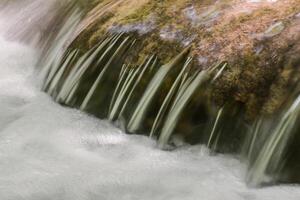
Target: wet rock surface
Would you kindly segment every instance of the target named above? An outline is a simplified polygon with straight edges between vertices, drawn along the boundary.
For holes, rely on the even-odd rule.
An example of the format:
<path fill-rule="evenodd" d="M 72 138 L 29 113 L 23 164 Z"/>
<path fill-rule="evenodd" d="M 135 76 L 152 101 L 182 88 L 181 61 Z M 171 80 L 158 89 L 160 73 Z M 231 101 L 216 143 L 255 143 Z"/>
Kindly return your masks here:
<path fill-rule="evenodd" d="M 82 23 L 83 30 L 79 31 L 77 39 L 73 42 L 73 46 L 84 50 L 96 44 L 106 32 L 124 32 L 135 35 L 138 39 L 137 51 L 128 62 L 139 64 L 147 54 L 157 53 L 159 58 L 164 62 L 168 61 L 187 45 L 192 45 L 192 55 L 196 58 L 195 67 L 206 68 L 214 63 L 225 60 L 229 62 L 232 68 L 226 71 L 223 79 L 215 84 L 214 94 L 216 103 L 223 104 L 229 94 L 235 97 L 236 101 L 242 102 L 247 108 L 247 115 L 251 119 L 262 112 L 273 112 L 281 107 L 282 102 L 276 102 L 271 95 L 275 89 L 277 93 L 282 93 L 283 88 L 275 88 L 273 83 L 284 68 L 283 60 L 288 59 L 285 55 L 293 45 L 297 45 L 300 37 L 299 28 L 299 16 L 300 3 L 296 0 L 280 0 L 276 1 L 270 0 L 249 1 L 241 0 L 219 1 L 208 0 L 203 2 L 197 2 L 186 0 L 166 1 L 162 2 L 156 1 L 141 1 L 137 3 L 133 0 L 120 0 L 116 1 L 99 1 L 96 7 L 88 12 L 87 16 Z M 129 7 L 129 5 L 137 4 L 133 7 Z"/>

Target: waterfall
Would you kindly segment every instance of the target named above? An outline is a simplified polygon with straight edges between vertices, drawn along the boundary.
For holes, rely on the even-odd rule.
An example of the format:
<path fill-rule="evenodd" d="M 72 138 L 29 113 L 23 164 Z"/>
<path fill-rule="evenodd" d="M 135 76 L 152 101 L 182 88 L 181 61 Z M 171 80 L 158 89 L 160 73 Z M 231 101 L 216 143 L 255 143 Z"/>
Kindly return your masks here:
<path fill-rule="evenodd" d="M 131 63 L 130 56 L 141 56 L 134 51 L 139 41 L 137 35 L 123 32 L 117 33 L 106 33 L 98 42 L 88 49 L 81 49 L 71 46 L 84 16 L 76 4 L 67 1 L 61 4 L 59 11 L 64 10 L 63 15 L 53 8 L 58 5 L 57 1 L 51 1 L 51 5 L 45 6 L 44 11 L 52 13 L 46 23 L 55 26 L 55 31 L 47 35 L 48 25 L 41 29 L 30 38 L 24 37 L 32 32 L 24 29 L 18 35 L 14 30 L 14 25 L 6 26 L 2 21 L 0 27 L 5 27 L 5 32 L 20 40 L 33 43 L 35 47 L 40 49 L 41 54 L 38 65 L 43 67 L 38 69 L 38 78 L 42 81 L 41 89 L 49 95 L 58 103 L 68 107 L 76 108 L 98 118 L 107 120 L 119 127 L 129 134 L 136 134 L 145 135 L 157 140 L 157 146 L 162 149 L 172 149 L 179 145 L 177 139 L 184 143 L 199 144 L 205 144 L 212 152 L 238 154 L 248 165 L 247 181 L 252 187 L 277 182 L 288 182 L 289 177 L 296 177 L 294 182 L 299 182 L 296 175 L 298 163 L 292 161 L 290 155 L 294 155 L 298 152 L 294 149 L 299 138 L 297 133 L 300 108 L 300 97 L 296 95 L 288 102 L 277 117 L 259 116 L 255 119 L 251 120 L 244 119 L 243 105 L 230 98 L 221 105 L 211 99 L 212 86 L 221 79 L 226 70 L 231 68 L 229 63 L 224 61 L 202 68 L 195 67 L 193 58 L 191 54 L 191 47 L 187 47 L 168 61 L 160 60 L 160 52 L 154 52 L 141 58 L 138 62 Z M 28 25 L 30 27 L 40 23 L 48 16 L 40 14 L 38 19 Z M 11 15 L 10 8 L 3 4 L 1 15 Z M 26 15 L 17 15 L 16 19 L 29 15 L 26 10 Z M 30 3 L 28 9 L 32 9 L 36 4 Z M 58 16 L 62 20 L 57 22 Z M 36 1 L 39 6 L 41 1 Z"/>
<path fill-rule="evenodd" d="M 260 119 L 256 124 L 253 133 L 251 133 L 252 137 L 248 155 L 249 157 L 253 157 L 254 152 L 255 154 L 255 158 L 250 168 L 248 175 L 248 181 L 253 185 L 263 184 L 271 182 L 278 177 L 286 163 L 287 158 L 289 149 L 289 145 L 294 138 L 297 133 L 297 129 L 299 120 L 300 108 L 300 96 L 298 96 L 290 106 L 275 123 L 272 124 L 272 128 L 268 130 L 267 129 L 268 133 L 265 132 L 266 130 L 262 128 L 264 122 Z M 261 143 L 260 135 L 267 135 L 262 146 L 261 147 L 260 151 L 254 151 L 255 143 Z"/>
<path fill-rule="evenodd" d="M 186 58 L 186 54 L 188 53 L 189 49 L 190 48 L 187 48 L 177 57 L 168 64 L 163 66 L 158 70 L 153 78 L 149 84 L 139 103 L 135 109 L 131 118 L 128 125 L 128 129 L 130 132 L 134 132 L 138 129 L 146 115 L 155 95 L 164 82 L 168 74 L 171 70 L 175 70 L 174 68 L 181 64 L 182 60 Z"/>
<path fill-rule="evenodd" d="M 275 116 L 261 115 L 253 119 L 246 119 L 243 102 L 238 102 L 232 96 L 221 103 L 213 101 L 213 86 L 220 83 L 232 66 L 229 62 L 223 61 L 201 68 L 195 65 L 195 59 L 192 54 L 193 46 L 183 47 L 170 59 L 161 59 L 161 52 L 155 52 L 145 55 L 137 51 L 141 35 L 122 32 L 116 33 L 107 33 L 87 49 L 79 48 L 72 43 L 77 33 L 86 27 L 82 23 L 86 18 L 81 8 L 77 5 L 79 1 L 62 0 L 5 0 L 0 3 L 0 182 L 0 200 L 35 200 L 48 199 L 81 200 L 104 199 L 116 200 L 137 199 L 149 200 L 164 199 L 178 200 L 187 199 L 202 199 L 217 200 L 221 199 L 240 200 L 281 199 L 298 200 L 300 195 L 299 187 L 292 185 L 279 185 L 257 189 L 253 187 L 270 185 L 276 183 L 299 183 L 299 141 L 300 103 L 299 88 L 295 88 Z M 91 17 L 102 16 L 106 7 L 119 5 L 128 1 L 116 0 L 102 8 Z"/>
<path fill-rule="evenodd" d="M 193 59 L 190 55 L 190 47 L 185 49 L 166 64 L 161 63 L 157 55 L 147 55 L 139 65 L 133 65 L 126 60 L 137 43 L 136 38 L 127 33 L 107 34 L 98 44 L 84 52 L 78 49 L 70 48 L 65 46 L 69 41 L 80 20 L 80 14 L 75 8 L 65 22 L 61 29 L 54 38 L 54 42 L 45 54 L 41 62 L 45 67 L 40 71 L 44 80 L 43 90 L 53 97 L 58 103 L 79 109 L 102 119 L 106 119 L 122 127 L 126 133 L 147 135 L 158 140 L 159 147 L 164 148 L 173 143 L 174 139 L 181 134 L 193 134 L 187 137 L 193 138 L 196 132 L 196 141 L 206 145 L 215 152 L 235 153 L 242 152 L 242 156 L 248 160 L 249 166 L 248 181 L 250 185 L 258 185 L 280 179 L 280 171 L 283 167 L 284 153 L 288 148 L 298 114 L 298 97 L 290 108 L 285 111 L 275 128 L 261 128 L 269 124 L 268 120 L 260 119 L 253 123 L 243 119 L 243 110 L 233 102 L 228 102 L 221 106 L 216 106 L 206 94 L 210 90 L 210 86 L 219 79 L 229 66 L 227 62 L 223 62 L 204 69 L 195 69 L 192 65 Z M 189 116 L 190 111 L 197 113 L 197 117 Z M 261 152 L 255 150 L 261 144 Z M 274 179 L 268 178 L 269 173 Z M 190 128 L 181 128 L 182 125 Z"/>
<path fill-rule="evenodd" d="M 190 71 L 190 65 L 192 58 L 188 57 L 190 47 L 186 48 L 175 58 L 167 64 L 157 67 L 159 65 L 156 56 L 150 56 L 146 58 L 140 66 L 133 66 L 125 64 L 124 61 L 126 54 L 134 45 L 135 41 L 123 33 L 115 35 L 109 36 L 88 51 L 80 56 L 77 50 L 67 51 L 60 61 L 54 60 L 55 63 L 49 68 L 44 86 L 44 89 L 59 102 L 66 105 L 79 108 L 101 118 L 106 118 L 112 121 L 126 119 L 126 131 L 133 133 L 137 133 L 144 124 L 146 118 L 152 115 L 154 119 L 150 129 L 142 130 L 143 134 L 153 136 L 158 134 L 160 137 L 159 142 L 163 144 L 167 144 L 180 116 L 182 111 L 197 89 L 204 84 L 210 79 L 213 81 L 217 79 L 225 68 L 227 64 L 219 64 L 206 70 L 198 71 Z M 141 92 L 136 90 L 142 82 L 146 80 L 144 90 L 140 95 L 140 98 L 135 100 L 134 105 L 131 103 L 133 97 Z M 157 102 L 157 97 L 162 94 L 162 90 L 170 90 L 162 97 L 162 102 Z M 132 113 L 128 116 L 123 115 L 129 105 Z M 162 104 L 155 108 L 158 111 L 150 114 L 157 103 Z M 171 81 L 171 85 L 166 85 L 166 81 Z M 218 68 L 221 68 L 216 72 L 214 71 Z M 214 77 L 211 73 L 215 73 Z M 161 132 L 160 134 L 154 132 Z"/>

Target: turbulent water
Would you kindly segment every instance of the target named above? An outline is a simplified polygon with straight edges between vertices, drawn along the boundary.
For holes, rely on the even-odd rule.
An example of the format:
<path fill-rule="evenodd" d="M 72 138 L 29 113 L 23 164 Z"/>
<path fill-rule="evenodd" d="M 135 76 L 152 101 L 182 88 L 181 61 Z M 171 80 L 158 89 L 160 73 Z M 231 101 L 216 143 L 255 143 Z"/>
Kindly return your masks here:
<path fill-rule="evenodd" d="M 245 166 L 237 159 L 223 155 L 211 156 L 206 148 L 202 146 L 185 146 L 173 151 L 163 151 L 157 148 L 156 142 L 142 136 L 127 135 L 107 122 L 96 119 L 73 109 L 65 108 L 53 102 L 49 96 L 40 91 L 41 84 L 35 70 L 44 66 L 36 66 L 40 55 L 39 50 L 18 42 L 8 41 L 0 36 L 0 200 L 140 200 L 167 200 L 185 199 L 196 200 L 298 200 L 300 196 L 300 186 L 279 186 L 254 189 L 247 187 L 245 183 Z"/>

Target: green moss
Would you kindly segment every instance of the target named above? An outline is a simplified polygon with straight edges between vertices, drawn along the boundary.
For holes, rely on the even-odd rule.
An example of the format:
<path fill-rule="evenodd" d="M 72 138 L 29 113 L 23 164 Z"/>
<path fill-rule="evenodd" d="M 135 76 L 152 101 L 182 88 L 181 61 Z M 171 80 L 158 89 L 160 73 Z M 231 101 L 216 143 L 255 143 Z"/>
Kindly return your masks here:
<path fill-rule="evenodd" d="M 278 69 L 278 74 L 270 89 L 268 100 L 264 105 L 263 110 L 265 114 L 272 114 L 282 108 L 289 100 L 294 99 L 294 93 L 299 90 L 298 86 L 300 74 L 299 70 L 300 64 L 300 58 L 299 54 L 300 50 L 296 48 L 297 49 L 293 48 L 285 51 L 287 52 L 282 59 L 281 68 Z"/>
<path fill-rule="evenodd" d="M 100 18 L 91 25 L 74 40 L 70 46 L 71 49 L 75 49 L 76 48 L 81 50 L 84 52 L 85 52 L 89 49 L 95 44 L 99 42 L 105 35 L 103 28 L 102 30 L 101 28 L 99 32 L 99 26 L 100 28 L 103 24 L 114 16 L 114 13 L 110 12 L 107 12 Z"/>
<path fill-rule="evenodd" d="M 121 21 L 121 23 L 126 24 L 128 24 L 142 21 L 148 18 L 150 14 L 152 14 L 155 9 L 159 8 L 159 0 L 152 0 L 141 8 Z"/>
<path fill-rule="evenodd" d="M 82 7 L 83 12 L 86 13 L 93 9 L 96 6 L 100 3 L 101 3 L 105 0 L 75 0 L 78 4 L 81 9 Z"/>

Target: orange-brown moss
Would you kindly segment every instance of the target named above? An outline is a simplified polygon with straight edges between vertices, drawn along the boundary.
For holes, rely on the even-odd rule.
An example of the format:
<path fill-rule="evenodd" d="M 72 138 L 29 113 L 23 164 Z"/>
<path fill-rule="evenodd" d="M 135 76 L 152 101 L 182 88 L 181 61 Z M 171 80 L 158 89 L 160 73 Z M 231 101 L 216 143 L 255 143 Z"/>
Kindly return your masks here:
<path fill-rule="evenodd" d="M 293 44 L 299 43 L 300 35 L 300 20 L 294 17 L 300 10 L 300 2 L 296 0 L 283 0 L 273 3 L 266 2 L 258 3 L 250 3 L 240 0 L 230 0 L 217 2 L 210 0 L 204 1 L 182 0 L 166 0 L 162 1 L 154 0 L 144 0 L 140 1 L 132 0 L 101 0 L 89 13 L 77 32 L 78 38 L 73 42 L 72 47 L 80 48 L 84 51 L 98 42 L 111 27 L 117 25 L 121 26 L 136 23 L 141 23 L 148 20 L 154 20 L 155 27 L 142 35 L 136 31 L 128 33 L 137 38 L 137 44 L 135 50 L 131 52 L 127 62 L 138 65 L 148 54 L 157 54 L 162 63 L 168 61 L 184 48 L 186 42 L 181 38 L 189 38 L 192 46 L 192 55 L 196 58 L 193 66 L 206 67 L 218 61 L 227 60 L 231 66 L 225 71 L 220 80 L 215 83 L 211 92 L 213 100 L 218 104 L 222 104 L 231 97 L 245 105 L 248 118 L 253 118 L 259 113 L 272 113 L 281 106 L 286 95 L 286 89 L 290 84 L 295 66 L 287 65 L 291 56 L 285 56 Z M 283 22 L 284 30 L 273 37 L 267 38 L 262 37 L 266 30 L 276 22 Z M 178 33 L 180 38 L 163 39 L 160 32 L 166 28 L 170 33 Z M 197 15 L 201 19 L 195 22 L 186 15 L 185 10 L 190 7 Z M 196 61 L 198 57 L 202 57 L 206 62 L 200 64 Z M 200 16 L 208 10 L 212 11 L 205 16 Z M 216 16 L 213 20 L 210 16 Z M 291 54 L 295 54 L 295 50 Z"/>

